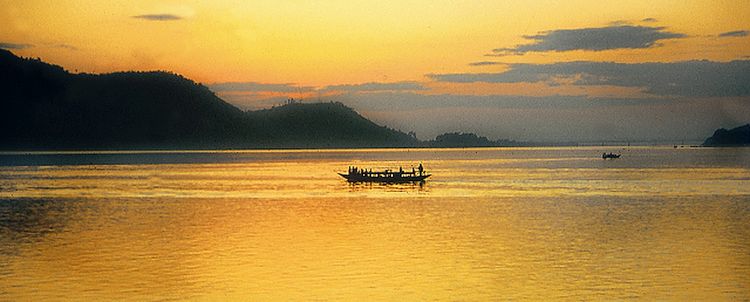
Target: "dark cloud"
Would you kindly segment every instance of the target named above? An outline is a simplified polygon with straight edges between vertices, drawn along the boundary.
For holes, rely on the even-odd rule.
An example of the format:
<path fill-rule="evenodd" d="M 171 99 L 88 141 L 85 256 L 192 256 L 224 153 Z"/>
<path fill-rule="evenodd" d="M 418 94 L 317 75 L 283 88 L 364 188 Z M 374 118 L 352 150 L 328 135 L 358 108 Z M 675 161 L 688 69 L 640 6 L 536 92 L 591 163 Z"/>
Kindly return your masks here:
<path fill-rule="evenodd" d="M 299 86 L 290 83 L 278 84 L 272 84 L 252 82 L 228 82 L 224 83 L 216 83 L 208 85 L 210 89 L 216 92 L 228 92 L 232 91 L 237 92 L 286 92 L 290 93 L 303 92 L 309 92 L 314 90 L 314 87 L 306 86 Z"/>
<path fill-rule="evenodd" d="M 387 91 L 410 91 L 423 90 L 428 89 L 418 82 L 406 81 L 403 82 L 381 83 L 376 82 L 357 84 L 334 85 L 325 87 L 322 91 L 332 91 L 355 92 L 364 92 Z"/>
<path fill-rule="evenodd" d="M 7 43 L 9 42 L 0 42 L 0 47 L 1 49 L 14 50 L 18 50 L 28 48 L 34 46 L 30 44 L 29 44 Z"/>
<path fill-rule="evenodd" d="M 645 18 L 640 21 L 644 22 L 658 22 L 658 20 L 654 18 Z"/>
<path fill-rule="evenodd" d="M 731 31 L 722 33 L 717 36 L 721 37 L 745 37 L 749 35 L 750 35 L 750 31 L 746 30 L 739 30 L 735 31 Z"/>
<path fill-rule="evenodd" d="M 173 21 L 183 19 L 181 16 L 170 14 L 143 14 L 145 15 L 140 15 L 132 16 L 132 18 L 142 19 L 152 21 Z"/>
<path fill-rule="evenodd" d="M 597 51 L 616 49 L 637 49 L 654 47 L 661 40 L 667 39 L 684 38 L 684 34 L 670 32 L 665 30 L 665 27 L 655 27 L 641 26 L 622 25 L 597 28 L 569 29 L 542 32 L 536 35 L 524 36 L 524 38 L 535 41 L 529 44 L 522 44 L 512 48 L 500 48 L 492 50 L 496 54 L 522 54 L 528 52 L 537 52 L 582 50 Z"/>
<path fill-rule="evenodd" d="M 672 96 L 716 97 L 733 96 L 750 96 L 750 59 L 727 62 L 699 61 L 689 61 L 669 63 L 625 63 L 581 61 L 546 64 L 509 64 L 509 70 L 498 73 L 471 73 L 427 75 L 432 79 L 445 82 L 479 82 L 502 83 L 537 82 L 554 82 L 560 78 L 574 79 L 574 85 L 610 85 L 626 87 L 642 87 L 645 92 L 657 95 Z"/>
<path fill-rule="evenodd" d="M 496 65 L 501 65 L 504 63 L 489 61 L 481 61 L 479 62 L 474 62 L 467 64 L 470 66 L 479 66 Z"/>

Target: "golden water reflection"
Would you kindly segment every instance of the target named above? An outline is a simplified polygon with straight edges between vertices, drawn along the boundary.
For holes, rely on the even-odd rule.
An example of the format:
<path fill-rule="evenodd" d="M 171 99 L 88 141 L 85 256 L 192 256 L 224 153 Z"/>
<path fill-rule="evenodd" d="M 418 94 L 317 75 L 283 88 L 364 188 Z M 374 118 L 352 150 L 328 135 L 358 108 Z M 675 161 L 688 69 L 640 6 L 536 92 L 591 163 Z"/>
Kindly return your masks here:
<path fill-rule="evenodd" d="M 83 300 L 140 299 L 282 299 L 436 299 L 617 299 L 638 298 L 652 300 L 740 300 L 750 295 L 749 229 L 747 199 L 665 199 L 658 201 L 638 199 L 591 200 L 579 199 L 455 199 L 431 200 L 427 199 L 338 199 L 252 200 L 66 200 L 32 201 L 49 222 L 49 232 L 36 238 L 14 238 L 3 235 L 3 246 L 15 249 L 11 254 L 4 251 L 2 288 L 6 298 L 24 297 Z"/>
<path fill-rule="evenodd" d="M 550 160 L 441 158 L 426 163 L 435 177 L 424 184 L 379 185 L 349 184 L 333 173 L 336 167 L 346 168 L 352 159 L 310 158 L 306 160 L 186 164 L 34 166 L 0 167 L 0 300 L 500 300 L 745 300 L 750 298 L 750 170 L 744 163 L 707 165 L 678 163 L 667 166 L 604 162 L 552 154 Z M 406 165 L 415 158 L 361 160 L 355 164 L 364 167 Z M 657 153 L 654 163 L 668 162 Z"/>

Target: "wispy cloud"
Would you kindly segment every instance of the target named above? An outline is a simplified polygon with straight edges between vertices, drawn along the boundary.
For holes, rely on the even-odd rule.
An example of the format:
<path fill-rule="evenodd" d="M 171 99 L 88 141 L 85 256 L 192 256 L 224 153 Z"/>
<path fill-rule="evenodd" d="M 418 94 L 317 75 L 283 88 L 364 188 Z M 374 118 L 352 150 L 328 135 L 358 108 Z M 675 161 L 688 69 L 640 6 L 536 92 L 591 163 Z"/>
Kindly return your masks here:
<path fill-rule="evenodd" d="M 608 85 L 626 87 L 642 87 L 646 93 L 665 96 L 723 97 L 728 96 L 750 96 L 750 60 L 742 60 L 727 62 L 701 61 L 690 61 L 667 63 L 623 63 L 582 61 L 545 64 L 509 64 L 510 69 L 499 73 L 466 73 L 426 75 L 436 81 L 462 83 L 480 82 L 495 83 L 548 82 L 554 83 L 560 79 L 569 79 L 573 85 L 589 86 L 594 85 Z"/>
<path fill-rule="evenodd" d="M 152 21 L 172 21 L 184 19 L 182 17 L 177 15 L 171 14 L 143 14 L 145 15 L 140 15 L 132 16 L 132 18 L 147 20 Z"/>
<path fill-rule="evenodd" d="M 489 61 L 482 61 L 478 62 L 474 62 L 467 64 L 470 66 L 480 66 L 497 65 L 501 65 L 503 64 L 499 62 Z"/>
<path fill-rule="evenodd" d="M 623 20 L 617 20 L 609 23 L 610 26 L 617 26 L 632 25 L 632 23 L 631 21 Z"/>
<path fill-rule="evenodd" d="M 241 82 L 226 82 L 224 83 L 216 83 L 207 85 L 209 88 L 216 92 L 278 92 L 285 93 L 308 92 L 312 91 L 316 88 L 309 86 L 301 86 L 291 83 L 284 83 L 280 84 L 276 83 Z"/>
<path fill-rule="evenodd" d="M 731 31 L 722 33 L 717 36 L 719 37 L 745 37 L 749 35 L 750 35 L 750 31 L 746 30 L 738 30 L 734 31 Z"/>
<path fill-rule="evenodd" d="M 617 49 L 636 49 L 649 48 L 655 46 L 659 40 L 682 38 L 687 35 L 666 31 L 664 27 L 657 27 L 621 25 L 596 28 L 564 29 L 541 32 L 536 35 L 528 35 L 523 37 L 534 41 L 529 44 L 523 44 L 510 48 L 502 48 L 494 49 L 493 54 L 498 55 L 523 54 L 529 52 L 546 52 L 553 51 L 557 52 L 577 50 L 598 51 Z"/>
<path fill-rule="evenodd" d="M 25 49 L 31 47 L 33 47 L 33 45 L 29 44 L 18 43 L 0 42 L 0 47 L 1 49 L 12 50 L 16 50 Z"/>
<path fill-rule="evenodd" d="M 80 49 L 72 45 L 63 43 L 59 43 L 57 44 L 46 44 L 46 46 L 54 48 L 58 48 L 68 50 L 74 51 L 78 51 Z"/>
<path fill-rule="evenodd" d="M 360 92 L 392 91 L 409 91 L 424 90 L 428 89 L 420 83 L 411 81 L 405 81 L 401 82 L 384 83 L 374 82 L 359 84 L 354 84 L 334 85 L 325 87 L 322 91 Z"/>

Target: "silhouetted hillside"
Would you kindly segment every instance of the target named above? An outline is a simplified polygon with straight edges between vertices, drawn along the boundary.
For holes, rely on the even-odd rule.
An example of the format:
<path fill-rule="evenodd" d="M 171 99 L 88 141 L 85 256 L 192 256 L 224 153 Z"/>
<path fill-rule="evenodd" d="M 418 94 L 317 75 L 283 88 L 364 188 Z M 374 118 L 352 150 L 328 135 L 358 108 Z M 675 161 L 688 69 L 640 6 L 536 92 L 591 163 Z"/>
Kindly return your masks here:
<path fill-rule="evenodd" d="M 434 140 L 426 142 L 427 146 L 432 147 L 494 147 L 517 146 L 523 145 L 521 143 L 509 140 L 502 140 L 492 141 L 485 137 L 470 133 L 452 132 L 454 133 L 447 133 L 439 135 Z"/>
<path fill-rule="evenodd" d="M 716 130 L 712 136 L 706 139 L 703 145 L 706 146 L 746 146 L 750 145 L 750 124 L 745 125 L 729 130 L 723 128 Z"/>
<path fill-rule="evenodd" d="M 376 125 L 340 103 L 318 104 L 293 104 L 272 109 L 246 113 L 225 102 L 204 86 L 178 75 L 166 72 L 123 72 L 97 75 L 87 74 L 71 74 L 60 67 L 37 60 L 20 58 L 5 50 L 0 50 L 0 90 L 2 94 L 0 116 L 0 149 L 31 149 L 148 148 L 218 148 L 364 146 L 397 146 L 416 145 L 418 141 L 406 134 Z"/>
<path fill-rule="evenodd" d="M 366 119 L 353 110 L 337 102 L 315 103 L 306 104 L 294 103 L 270 109 L 254 111 L 246 113 L 259 129 L 265 129 L 271 138 L 283 138 L 285 139 L 270 142 L 271 145 L 283 147 L 306 146 L 341 147 L 363 147 L 367 146 L 380 147 L 415 146 L 419 141 L 404 133 L 378 125 Z"/>

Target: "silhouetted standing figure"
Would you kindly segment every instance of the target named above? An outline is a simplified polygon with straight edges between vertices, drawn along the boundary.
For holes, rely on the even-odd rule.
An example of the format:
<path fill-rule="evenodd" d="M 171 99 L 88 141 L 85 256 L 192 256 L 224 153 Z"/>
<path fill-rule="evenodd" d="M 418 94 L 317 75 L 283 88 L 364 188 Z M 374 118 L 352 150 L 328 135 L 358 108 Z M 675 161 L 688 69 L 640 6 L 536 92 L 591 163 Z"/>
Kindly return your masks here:
<path fill-rule="evenodd" d="M 422 177 L 424 169 L 423 168 L 422 164 L 420 163 L 418 167 L 420 177 L 421 175 Z"/>

